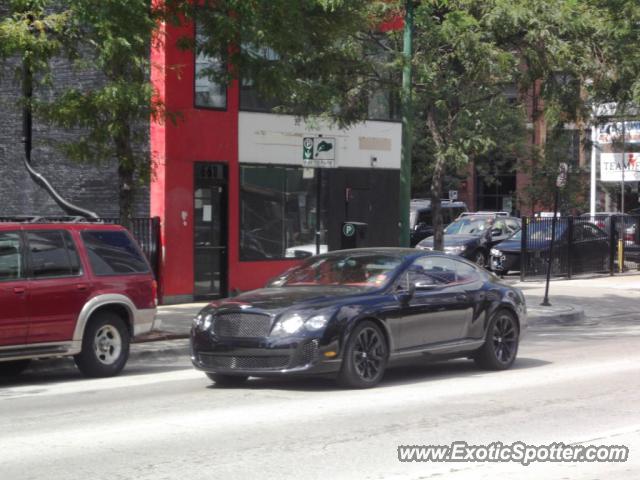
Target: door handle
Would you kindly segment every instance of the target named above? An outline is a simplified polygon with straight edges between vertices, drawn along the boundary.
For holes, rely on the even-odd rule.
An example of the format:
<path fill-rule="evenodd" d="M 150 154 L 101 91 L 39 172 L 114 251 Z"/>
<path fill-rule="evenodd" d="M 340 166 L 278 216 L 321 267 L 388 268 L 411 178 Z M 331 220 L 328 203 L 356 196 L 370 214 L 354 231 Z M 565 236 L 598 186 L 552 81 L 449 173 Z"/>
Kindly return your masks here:
<path fill-rule="evenodd" d="M 77 286 L 76 284 L 76 289 L 79 291 L 86 291 L 88 287 L 84 284 L 78 284 Z"/>
<path fill-rule="evenodd" d="M 23 287 L 14 287 L 13 291 L 14 291 L 15 294 L 23 294 L 25 292 L 25 288 Z"/>
<path fill-rule="evenodd" d="M 470 297 L 466 294 L 457 294 L 456 296 L 456 300 L 461 301 L 467 301 L 469 298 Z"/>

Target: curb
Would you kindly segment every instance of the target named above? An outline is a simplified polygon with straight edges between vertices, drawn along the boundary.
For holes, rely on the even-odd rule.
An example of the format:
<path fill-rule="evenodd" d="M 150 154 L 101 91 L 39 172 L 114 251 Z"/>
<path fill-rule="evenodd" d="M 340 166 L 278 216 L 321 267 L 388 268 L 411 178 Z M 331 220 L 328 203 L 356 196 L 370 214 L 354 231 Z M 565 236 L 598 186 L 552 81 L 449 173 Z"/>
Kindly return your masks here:
<path fill-rule="evenodd" d="M 586 317 L 584 310 L 580 307 L 572 306 L 552 306 L 548 307 L 542 306 L 528 307 L 528 321 L 529 325 L 556 325 L 565 326 L 580 325 L 585 323 Z"/>

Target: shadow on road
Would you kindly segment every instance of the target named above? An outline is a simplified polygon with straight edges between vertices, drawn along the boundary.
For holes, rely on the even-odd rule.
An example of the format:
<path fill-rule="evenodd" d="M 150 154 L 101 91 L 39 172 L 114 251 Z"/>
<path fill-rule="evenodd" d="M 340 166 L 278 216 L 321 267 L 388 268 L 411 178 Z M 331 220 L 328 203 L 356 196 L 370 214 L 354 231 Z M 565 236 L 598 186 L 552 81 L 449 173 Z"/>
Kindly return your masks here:
<path fill-rule="evenodd" d="M 411 364 L 393 365 L 387 371 L 382 381 L 376 388 L 385 388 L 452 378 L 458 378 L 474 376 L 501 375 L 499 371 L 491 372 L 477 368 L 472 360 L 458 360 L 442 362 L 428 363 L 418 360 Z M 227 389 L 238 389 L 259 390 L 264 389 L 302 391 L 308 391 L 347 390 L 337 384 L 335 378 L 326 376 L 292 377 L 278 378 L 252 378 L 240 386 L 232 387 L 226 387 L 218 386 L 213 383 L 207 387 L 212 390 Z M 518 358 L 511 370 L 521 370 L 540 367 L 552 363 L 543 360 L 531 358 Z"/>

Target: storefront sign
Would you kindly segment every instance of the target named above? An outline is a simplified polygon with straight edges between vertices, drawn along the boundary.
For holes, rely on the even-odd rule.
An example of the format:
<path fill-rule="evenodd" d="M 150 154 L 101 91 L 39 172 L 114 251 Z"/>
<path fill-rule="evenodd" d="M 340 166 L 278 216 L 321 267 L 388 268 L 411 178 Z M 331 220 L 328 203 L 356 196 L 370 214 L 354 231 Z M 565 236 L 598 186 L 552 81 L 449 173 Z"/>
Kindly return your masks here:
<path fill-rule="evenodd" d="M 600 158 L 600 165 L 601 181 L 614 182 L 618 182 L 622 181 L 622 153 L 601 153 Z M 640 153 L 625 153 L 624 182 L 636 182 L 640 181 Z"/>

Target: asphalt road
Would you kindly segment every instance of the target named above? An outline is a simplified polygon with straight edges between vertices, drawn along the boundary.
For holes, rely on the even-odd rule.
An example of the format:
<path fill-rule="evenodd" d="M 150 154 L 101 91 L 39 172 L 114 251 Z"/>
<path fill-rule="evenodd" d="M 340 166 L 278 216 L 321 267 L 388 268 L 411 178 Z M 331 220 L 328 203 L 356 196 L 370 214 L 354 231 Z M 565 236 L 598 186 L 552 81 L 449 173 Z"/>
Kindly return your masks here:
<path fill-rule="evenodd" d="M 519 359 L 512 370 L 498 373 L 478 371 L 470 360 L 397 367 L 390 371 L 377 389 L 362 391 L 340 390 L 328 379 L 267 380 L 251 379 L 244 388 L 218 389 L 202 374 L 191 369 L 187 359 L 174 357 L 137 359 L 116 379 L 84 380 L 69 363 L 52 371 L 45 365 L 27 372 L 20 380 L 0 385 L 0 477 L 4 480 L 41 479 L 168 479 L 295 478 L 352 479 L 409 478 L 418 479 L 501 478 L 640 479 L 640 323 L 636 315 L 621 315 L 606 324 L 588 322 L 572 326 L 541 325 L 530 330 L 521 346 Z M 516 463 L 400 463 L 397 456 L 397 445 L 449 444 L 460 440 L 473 444 L 525 442 L 536 446 L 555 442 L 629 446 L 631 458 L 625 463 L 535 463 L 526 467 Z"/>

